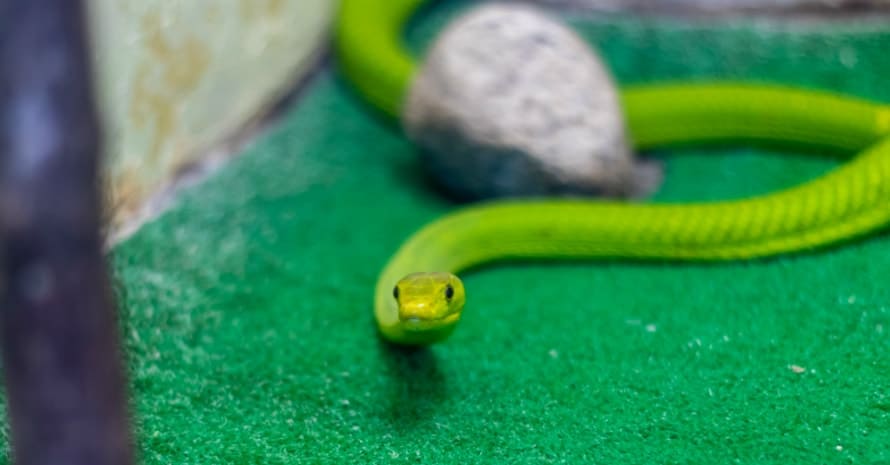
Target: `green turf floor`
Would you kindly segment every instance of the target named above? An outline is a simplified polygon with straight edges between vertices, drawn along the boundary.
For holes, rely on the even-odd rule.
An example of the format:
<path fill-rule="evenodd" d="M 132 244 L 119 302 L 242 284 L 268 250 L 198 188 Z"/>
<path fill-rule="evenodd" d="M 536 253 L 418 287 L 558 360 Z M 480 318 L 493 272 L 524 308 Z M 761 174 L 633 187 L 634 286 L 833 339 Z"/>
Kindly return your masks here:
<path fill-rule="evenodd" d="M 394 352 L 378 341 L 372 324 L 371 293 L 377 272 L 400 242 L 420 226 L 455 207 L 430 188 L 420 174 L 415 149 L 362 105 L 330 72 L 322 74 L 278 126 L 212 179 L 183 195 L 179 205 L 114 250 L 113 259 L 122 290 L 124 323 L 143 464 L 456 463 L 890 463 L 890 286 L 890 238 L 876 238 L 832 251 L 763 262 L 714 265 L 601 263 L 491 268 L 465 277 L 470 299 L 462 325 L 449 342 L 426 352 Z M 782 26 L 760 21 L 686 23 L 616 18 L 602 21 L 576 18 L 572 23 L 598 45 L 622 82 L 715 76 L 753 78 L 841 90 L 890 101 L 887 83 L 889 35 L 869 27 Z M 839 162 L 822 156 L 740 150 L 689 150 L 655 154 L 666 162 L 667 178 L 658 200 L 731 198 L 786 186 L 820 174 Z M 460 4 L 438 8 L 411 31 L 412 41 L 419 49 Z"/>

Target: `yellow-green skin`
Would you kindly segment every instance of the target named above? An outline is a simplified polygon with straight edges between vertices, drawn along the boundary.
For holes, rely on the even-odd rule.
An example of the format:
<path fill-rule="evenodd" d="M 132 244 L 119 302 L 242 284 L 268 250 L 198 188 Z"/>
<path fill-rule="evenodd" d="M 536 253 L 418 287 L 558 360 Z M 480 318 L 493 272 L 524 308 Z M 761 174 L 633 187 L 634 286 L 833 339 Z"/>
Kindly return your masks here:
<path fill-rule="evenodd" d="M 762 196 L 731 201 L 675 204 L 634 204 L 616 201 L 551 199 L 495 201 L 477 204 L 450 214 L 422 228 L 401 246 L 380 274 L 375 290 L 374 309 L 380 333 L 391 342 L 409 345 L 433 344 L 452 334 L 466 298 L 456 273 L 480 265 L 506 259 L 574 259 L 619 258 L 697 260 L 740 260 L 811 249 L 850 239 L 885 226 L 890 220 L 890 138 L 890 109 L 880 104 L 825 93 L 774 86 L 737 83 L 693 83 L 630 87 L 622 89 L 622 102 L 634 148 L 720 142 L 742 142 L 849 153 L 860 152 L 855 158 L 820 178 L 792 188 Z M 421 0 L 343 0 L 338 27 L 339 58 L 345 74 L 372 104 L 397 118 L 415 66 L 399 41 L 402 27 Z M 460 298 L 445 299 L 443 286 L 460 287 Z M 392 295 L 395 283 L 403 292 L 398 300 Z"/>
<path fill-rule="evenodd" d="M 384 307 L 387 311 L 383 316 L 392 322 L 381 327 L 400 332 L 399 341 L 411 340 L 416 336 L 422 336 L 421 342 L 430 340 L 434 335 L 438 340 L 448 336 L 459 321 L 466 297 L 463 282 L 453 274 L 446 272 L 416 272 L 402 277 L 394 286 L 392 294 L 395 304 L 396 313 L 392 314 L 392 305 Z"/>

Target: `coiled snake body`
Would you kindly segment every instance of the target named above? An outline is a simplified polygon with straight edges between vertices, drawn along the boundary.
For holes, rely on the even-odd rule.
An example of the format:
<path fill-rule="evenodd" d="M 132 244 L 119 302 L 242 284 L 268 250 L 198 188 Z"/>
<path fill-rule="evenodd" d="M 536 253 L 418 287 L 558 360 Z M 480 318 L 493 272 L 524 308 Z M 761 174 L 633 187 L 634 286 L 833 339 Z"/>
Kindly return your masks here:
<path fill-rule="evenodd" d="M 622 102 L 635 148 L 641 149 L 678 144 L 739 141 L 860 153 L 856 157 L 820 178 L 768 195 L 729 201 L 678 204 L 634 203 L 602 200 L 534 199 L 489 201 L 465 208 L 423 227 L 401 246 L 380 274 L 375 290 L 374 309 L 380 333 L 390 342 L 412 345 L 432 344 L 449 336 L 459 320 L 465 299 L 463 284 L 453 273 L 497 260 L 547 258 L 580 259 L 629 257 L 689 260 L 741 260 L 815 248 L 872 232 L 890 221 L 890 139 L 882 137 L 890 131 L 890 109 L 882 105 L 832 94 L 783 87 L 737 83 L 651 84 L 622 89 Z M 422 2 L 418 0 L 345 0 L 341 5 L 338 27 L 338 51 L 343 72 L 373 105 L 397 118 L 415 66 L 399 41 L 402 25 Z"/>

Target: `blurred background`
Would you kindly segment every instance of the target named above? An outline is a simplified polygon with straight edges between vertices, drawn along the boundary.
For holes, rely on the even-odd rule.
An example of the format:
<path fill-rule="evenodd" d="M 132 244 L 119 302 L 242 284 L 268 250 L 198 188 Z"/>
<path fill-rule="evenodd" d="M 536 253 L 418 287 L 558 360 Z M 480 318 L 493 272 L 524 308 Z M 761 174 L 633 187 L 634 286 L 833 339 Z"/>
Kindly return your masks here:
<path fill-rule="evenodd" d="M 329 36 L 338 4 L 332 0 L 180 1 L 153 0 L 148 2 L 97 0 L 87 2 L 99 99 L 108 140 L 107 179 L 109 233 L 112 242 L 126 236 L 168 204 L 175 187 L 227 159 L 251 138 L 269 111 L 320 66 L 329 66 Z M 884 64 L 880 55 L 886 30 L 886 10 L 890 2 L 879 0 L 666 0 L 662 1 L 604 0 L 544 0 L 527 2 L 552 9 L 563 16 L 610 60 L 611 71 L 623 82 L 638 82 L 666 77 L 677 78 L 702 74 L 797 83 L 879 97 Z M 475 2 L 437 1 L 438 8 L 427 8 L 434 21 L 415 20 L 416 34 L 430 36 L 429 28 Z M 414 41 L 414 50 L 421 54 L 425 41 Z M 800 62 L 807 62 L 807 73 L 796 72 Z"/>

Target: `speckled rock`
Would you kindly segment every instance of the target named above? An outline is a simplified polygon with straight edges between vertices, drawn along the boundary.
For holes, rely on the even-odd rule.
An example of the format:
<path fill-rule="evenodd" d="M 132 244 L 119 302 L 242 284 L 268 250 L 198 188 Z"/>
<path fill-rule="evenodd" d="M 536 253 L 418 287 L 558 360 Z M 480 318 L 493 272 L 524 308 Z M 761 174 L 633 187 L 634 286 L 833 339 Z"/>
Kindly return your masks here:
<path fill-rule="evenodd" d="M 119 243 L 170 206 L 183 187 L 205 176 L 243 151 L 239 148 L 253 136 L 279 102 L 312 72 L 323 58 L 336 11 L 336 2 L 325 0 L 282 1 L 278 0 L 86 0 L 96 83 L 95 88 L 106 139 L 103 172 L 106 234 L 109 243 Z"/>
<path fill-rule="evenodd" d="M 406 102 L 404 122 L 408 135 L 422 147 L 425 164 L 435 179 L 458 196 L 474 198 L 568 194 L 591 194 L 609 196 L 636 196 L 650 193 L 660 181 L 659 170 L 653 165 L 636 163 L 627 141 L 622 110 L 613 79 L 591 46 L 560 22 L 527 5 L 493 3 L 473 9 L 447 27 L 429 49 Z"/>
<path fill-rule="evenodd" d="M 857 13 L 861 15 L 887 13 L 890 1 L 886 0 L 662 0 L 658 1 L 646 0 L 530 0 L 542 5 L 572 9 L 578 11 L 609 12 L 632 12 L 640 14 L 652 13 L 683 14 L 736 14 L 745 13 L 770 15 L 775 14 L 790 15 L 821 16 L 825 19 L 848 20 L 851 13 Z"/>

